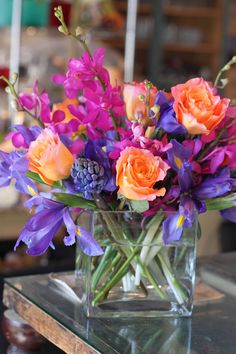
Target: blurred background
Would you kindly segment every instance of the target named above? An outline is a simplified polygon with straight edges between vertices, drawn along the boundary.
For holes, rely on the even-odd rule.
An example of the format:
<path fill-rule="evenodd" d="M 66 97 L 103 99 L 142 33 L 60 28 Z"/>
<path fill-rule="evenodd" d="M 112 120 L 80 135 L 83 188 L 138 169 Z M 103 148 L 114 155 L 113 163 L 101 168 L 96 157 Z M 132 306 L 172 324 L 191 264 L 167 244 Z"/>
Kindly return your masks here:
<path fill-rule="evenodd" d="M 90 47 L 94 48 L 102 46 L 107 48 L 106 65 L 114 81 L 122 82 L 124 75 L 124 61 L 128 0 L 22 0 L 21 25 L 19 39 L 13 36 L 13 51 L 11 56 L 12 13 L 17 21 L 18 13 L 13 11 L 13 0 L 0 0 L 0 75 L 8 76 L 11 62 L 14 58 L 14 45 L 20 47 L 19 64 L 19 90 L 28 90 L 33 84 L 35 80 L 39 80 L 40 89 L 45 88 L 55 103 L 63 98 L 61 89 L 53 85 L 50 80 L 51 73 L 66 71 L 66 58 L 81 54 L 78 44 L 59 33 L 57 29 L 58 23 L 53 14 L 54 6 L 62 5 L 67 23 L 72 29 L 79 25 L 87 29 L 87 39 Z M 138 0 L 134 64 L 134 80 L 139 81 L 147 78 L 160 88 L 169 89 L 172 85 L 185 81 L 194 76 L 200 76 L 213 81 L 220 67 L 236 54 L 236 0 Z M 58 234 L 56 250 L 38 258 L 31 258 L 26 256 L 23 249 L 19 248 L 16 253 L 12 252 L 15 241 L 29 216 L 23 205 L 24 200 L 11 186 L 0 190 L 0 273 L 2 277 L 16 274 L 74 269 L 74 249 L 64 247 L 60 242 L 61 238 Z M 222 220 L 218 213 L 208 213 L 201 218 L 203 235 L 199 244 L 198 255 L 209 255 L 236 249 L 235 226 Z M 3 138 L 8 131 L 13 121 L 20 123 L 26 118 L 20 112 L 13 116 L 4 87 L 4 83 L 0 80 L 0 127 L 1 149 L 9 149 Z M 230 82 L 224 93 L 231 98 L 236 98 L 236 67 L 228 72 Z M 133 55 L 128 49 L 126 56 Z M 135 11 L 131 17 L 136 17 Z"/>

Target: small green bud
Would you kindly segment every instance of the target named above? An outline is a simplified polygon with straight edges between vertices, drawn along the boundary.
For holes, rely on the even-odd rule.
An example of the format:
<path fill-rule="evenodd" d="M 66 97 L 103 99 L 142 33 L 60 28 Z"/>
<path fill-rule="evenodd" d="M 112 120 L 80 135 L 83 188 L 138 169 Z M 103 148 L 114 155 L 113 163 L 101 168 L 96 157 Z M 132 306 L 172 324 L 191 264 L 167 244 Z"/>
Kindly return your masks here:
<path fill-rule="evenodd" d="M 64 35 L 68 35 L 69 33 L 68 29 L 66 28 L 62 25 L 61 24 L 58 28 L 59 32 L 63 33 Z"/>
<path fill-rule="evenodd" d="M 84 29 L 79 26 L 78 26 L 75 31 L 76 37 L 80 37 L 85 35 L 85 33 Z"/>
<path fill-rule="evenodd" d="M 54 8 L 54 13 L 57 18 L 62 18 L 63 16 L 62 7 L 60 6 L 58 6 Z"/>
<path fill-rule="evenodd" d="M 145 80 L 145 85 L 147 88 L 151 88 L 152 87 L 152 83 L 148 80 Z"/>
<path fill-rule="evenodd" d="M 11 94 L 11 90 L 9 86 L 8 85 L 5 89 L 5 91 L 7 94 Z"/>
<path fill-rule="evenodd" d="M 13 85 L 15 84 L 18 79 L 18 73 L 13 73 L 11 77 L 11 81 Z"/>

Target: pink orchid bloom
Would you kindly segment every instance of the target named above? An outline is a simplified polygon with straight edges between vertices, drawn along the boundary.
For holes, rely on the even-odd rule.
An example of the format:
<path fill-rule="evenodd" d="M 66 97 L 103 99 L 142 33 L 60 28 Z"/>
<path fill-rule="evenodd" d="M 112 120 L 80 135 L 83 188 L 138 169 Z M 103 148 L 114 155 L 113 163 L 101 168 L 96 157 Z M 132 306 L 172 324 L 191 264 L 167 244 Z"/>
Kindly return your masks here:
<path fill-rule="evenodd" d="M 51 119 L 50 118 L 50 100 L 47 93 L 43 90 L 40 94 L 39 92 L 38 85 L 38 81 L 35 81 L 33 88 L 33 92 L 31 93 L 20 93 L 19 96 L 19 101 L 22 107 L 26 110 L 30 112 L 37 118 L 41 118 L 42 122 L 47 123 L 49 123 Z"/>
<path fill-rule="evenodd" d="M 219 167 L 223 166 L 227 166 L 231 168 L 236 168 L 236 143 L 235 143 L 221 147 L 217 147 L 201 160 L 204 161 L 208 161 L 210 162 L 209 169 L 211 173 L 215 173 Z"/>

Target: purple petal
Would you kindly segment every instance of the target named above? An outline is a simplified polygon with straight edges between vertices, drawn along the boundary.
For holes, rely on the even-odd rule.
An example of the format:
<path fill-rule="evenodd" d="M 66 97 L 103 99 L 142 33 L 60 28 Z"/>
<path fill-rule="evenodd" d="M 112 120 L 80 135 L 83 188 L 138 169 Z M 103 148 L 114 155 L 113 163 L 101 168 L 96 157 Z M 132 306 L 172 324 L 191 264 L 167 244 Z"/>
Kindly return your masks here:
<path fill-rule="evenodd" d="M 210 164 L 210 169 L 211 173 L 215 173 L 220 165 L 223 163 L 225 156 L 225 152 L 222 150 L 215 154 L 216 155 L 212 157 Z"/>
<path fill-rule="evenodd" d="M 53 75 L 52 75 L 51 79 L 53 83 L 60 85 L 62 85 L 66 79 L 66 76 L 61 74 L 55 74 Z"/>
<path fill-rule="evenodd" d="M 23 135 L 22 137 L 21 133 L 16 132 L 12 132 L 11 140 L 13 145 L 17 148 L 18 148 L 22 147 L 27 148 L 28 146 L 25 141 Z"/>
<path fill-rule="evenodd" d="M 60 110 L 56 110 L 53 114 L 53 115 L 52 119 L 54 123 L 57 123 L 63 121 L 65 118 L 65 114 L 64 112 Z"/>
<path fill-rule="evenodd" d="M 179 171 L 182 166 L 184 161 L 188 161 L 191 155 L 191 151 L 187 148 L 183 146 L 183 145 L 179 143 L 174 139 L 173 139 L 169 142 L 172 144 L 172 148 L 167 151 L 168 159 L 168 161 L 172 168 L 177 172 Z"/>
<path fill-rule="evenodd" d="M 70 246 L 74 244 L 76 239 L 76 226 L 71 216 L 68 208 L 66 208 L 63 213 L 63 220 L 66 227 L 67 231 L 69 235 L 64 237 L 63 241 L 66 246 Z"/>
<path fill-rule="evenodd" d="M 184 227 L 188 228 L 192 227 L 193 224 L 195 219 L 195 204 L 194 202 L 189 196 L 185 195 L 181 197 L 180 202 L 179 210 L 180 214 L 184 216 Z"/>
<path fill-rule="evenodd" d="M 161 115 L 159 124 L 166 132 L 174 134 L 178 134 L 183 135 L 187 132 L 184 126 L 180 125 L 177 121 L 174 115 L 174 110 L 172 109 L 168 109 Z"/>
<path fill-rule="evenodd" d="M 182 217 L 184 217 L 179 213 L 177 213 L 173 216 L 169 216 L 163 223 L 163 240 L 164 244 L 169 244 L 176 241 L 179 241 L 181 238 L 183 230 L 183 221 L 182 223 L 180 222 Z"/>
<path fill-rule="evenodd" d="M 210 198 L 214 198 L 225 195 L 226 194 L 231 191 L 232 191 L 232 183 L 230 179 L 228 178 L 208 178 L 199 185 L 199 186 L 194 188 L 193 193 L 194 198 L 201 200 L 204 200 Z"/>
<path fill-rule="evenodd" d="M 30 94 L 20 93 L 19 96 L 19 101 L 22 106 L 27 110 L 31 111 L 33 109 L 39 104 L 39 102 L 34 95 Z"/>
<path fill-rule="evenodd" d="M 36 140 L 38 136 L 41 132 L 43 130 L 39 127 L 38 126 L 34 126 L 30 128 L 28 128 L 23 125 L 16 125 L 13 127 L 17 130 L 16 131 L 20 133 L 24 140 L 27 146 L 25 147 L 29 147 L 30 143 L 35 140 Z"/>
<path fill-rule="evenodd" d="M 88 255 L 89 256 L 96 256 L 100 255 L 104 253 L 102 249 L 90 232 L 83 228 L 78 226 L 77 229 L 76 236 L 78 237 L 78 241 L 80 246 L 84 253 Z"/>
<path fill-rule="evenodd" d="M 160 107 L 160 117 L 157 123 L 157 127 L 162 127 L 166 132 L 175 134 L 179 134 L 183 135 L 187 132 L 184 126 L 183 126 L 177 122 L 175 114 L 173 107 L 173 100 L 169 101 L 164 93 L 165 92 L 159 91 L 156 98 L 155 104 L 159 105 Z"/>
<path fill-rule="evenodd" d="M 61 225 L 62 223 L 62 212 L 55 213 L 55 209 L 51 210 L 45 209 L 47 210 L 42 210 L 36 214 L 27 222 L 16 243 L 14 250 L 16 249 L 21 241 L 25 243 L 28 247 L 27 254 L 34 256 L 40 255 L 46 251 L 52 241 L 53 237 Z"/>
<path fill-rule="evenodd" d="M 236 206 L 234 207 L 233 207 L 226 209 L 220 211 L 221 215 L 227 220 L 231 222 L 236 223 Z"/>
<path fill-rule="evenodd" d="M 44 253 L 52 244 L 52 240 L 54 236 L 60 227 L 62 223 L 61 221 L 58 221 L 54 226 L 49 229 L 47 233 L 45 233 L 45 230 L 43 231 L 36 232 L 35 234 L 31 236 L 30 242 L 27 244 L 28 248 L 26 252 L 28 254 L 31 256 L 38 256 Z"/>
<path fill-rule="evenodd" d="M 184 161 L 182 166 L 178 172 L 178 178 L 181 189 L 183 192 L 187 192 L 189 191 L 192 184 L 192 178 L 193 180 L 192 173 L 192 167 L 190 163 Z"/>

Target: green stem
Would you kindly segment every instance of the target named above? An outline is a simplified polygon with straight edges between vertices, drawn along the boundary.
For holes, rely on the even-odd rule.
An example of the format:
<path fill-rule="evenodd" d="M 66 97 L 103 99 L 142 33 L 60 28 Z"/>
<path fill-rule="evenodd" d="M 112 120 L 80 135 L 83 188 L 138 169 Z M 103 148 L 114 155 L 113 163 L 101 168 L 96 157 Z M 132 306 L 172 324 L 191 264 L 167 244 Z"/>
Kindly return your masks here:
<path fill-rule="evenodd" d="M 182 286 L 169 267 L 164 259 L 164 258 L 159 252 L 158 257 L 160 261 L 163 272 L 172 290 L 175 295 L 176 299 L 180 305 L 186 302 L 188 298 L 188 297 Z"/>
<path fill-rule="evenodd" d="M 223 67 L 219 72 L 215 80 L 214 85 L 215 87 L 219 88 L 223 88 L 225 87 L 224 83 L 223 85 L 220 85 L 221 76 L 222 76 L 224 72 L 228 71 L 232 65 L 236 63 L 236 56 L 234 56 L 227 64 L 223 66 Z"/>
<path fill-rule="evenodd" d="M 106 213 L 107 208 L 108 209 L 106 204 L 100 195 L 94 194 L 94 199 L 99 209 L 104 210 L 104 212 L 100 211 L 100 215 L 101 215 L 105 223 L 105 227 L 109 230 L 107 230 L 107 235 L 111 240 L 111 241 L 115 243 L 118 250 L 118 252 L 126 258 L 130 258 L 130 251 L 128 247 L 122 247 L 122 242 L 126 242 L 127 244 L 127 240 L 125 240 L 123 235 L 123 231 L 119 223 L 115 220 L 113 216 L 108 213 Z M 145 231 L 143 230 L 140 235 L 138 240 L 137 241 L 138 246 L 139 244 L 145 235 Z M 145 295 L 147 295 L 147 290 L 142 281 L 140 285 Z M 131 264 L 131 270 L 134 275 L 135 275 L 135 268 L 136 267 Z M 118 244 L 120 240 L 121 244 Z M 112 279 L 113 275 L 111 275 Z"/>
<path fill-rule="evenodd" d="M 180 253 L 179 253 L 174 262 L 174 266 L 176 269 L 178 265 L 182 259 L 185 254 L 187 247 L 188 246 L 183 246 L 181 249 Z M 178 249 L 177 247 L 176 249 Z"/>
<path fill-rule="evenodd" d="M 24 112 L 26 113 L 32 118 L 37 121 L 38 124 L 42 127 L 44 126 L 40 119 L 39 119 L 32 114 L 32 113 L 25 109 L 24 109 L 20 103 L 19 98 L 17 94 L 14 86 L 16 82 L 17 78 L 12 84 L 6 77 L 3 76 L 0 76 L 0 80 L 3 80 L 8 86 L 9 90 L 11 94 L 14 98 L 16 100 L 17 104 L 17 105 L 21 108 L 16 110 Z"/>
<path fill-rule="evenodd" d="M 92 276 L 92 290 L 94 291 L 96 288 L 99 282 L 101 282 L 108 273 L 109 275 L 109 273 L 117 263 L 120 260 L 121 256 L 122 255 L 118 254 L 114 257 L 113 258 L 114 252 L 111 253 L 110 247 L 107 247 L 105 252 L 98 266 Z M 112 262 L 111 260 L 112 258 Z"/>
<path fill-rule="evenodd" d="M 114 277 L 111 278 L 103 288 L 99 291 L 97 295 L 94 299 L 92 303 L 95 305 L 100 301 L 101 301 L 106 297 L 110 290 L 116 283 L 120 281 L 125 274 L 126 274 L 130 264 L 136 255 L 138 251 L 138 247 L 135 247 L 135 248 L 132 253 L 126 260 L 116 273 Z"/>
<path fill-rule="evenodd" d="M 146 115 L 147 119 L 149 118 L 150 114 L 150 93 L 152 84 L 148 81 L 146 81 L 146 90 L 147 88 L 145 100 L 146 111 Z"/>
<path fill-rule="evenodd" d="M 165 299 L 165 295 L 161 289 L 161 287 L 156 281 L 152 274 L 148 268 L 148 267 L 142 264 L 140 264 L 141 267 L 144 272 L 144 273 L 147 277 L 149 281 L 153 286 L 161 299 L 163 300 Z"/>

